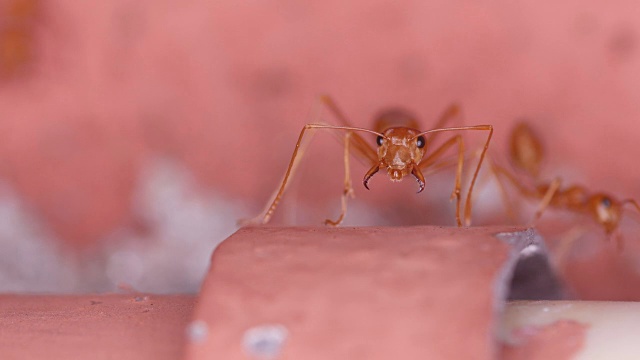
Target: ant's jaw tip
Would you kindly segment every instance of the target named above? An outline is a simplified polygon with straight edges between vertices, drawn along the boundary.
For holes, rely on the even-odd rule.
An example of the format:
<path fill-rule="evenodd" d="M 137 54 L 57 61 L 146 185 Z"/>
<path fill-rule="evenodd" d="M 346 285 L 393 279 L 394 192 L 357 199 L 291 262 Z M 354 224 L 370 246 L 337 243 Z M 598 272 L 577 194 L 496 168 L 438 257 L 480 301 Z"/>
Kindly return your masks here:
<path fill-rule="evenodd" d="M 418 194 L 422 192 L 425 188 L 425 182 L 424 177 L 417 167 L 413 165 L 414 166 L 411 173 L 413 175 L 417 182 L 419 186 L 419 190 L 417 192 Z"/>
<path fill-rule="evenodd" d="M 372 177 L 368 177 L 364 179 L 363 182 L 364 187 L 368 190 L 370 190 L 369 186 L 369 182 L 371 178 Z"/>
<path fill-rule="evenodd" d="M 416 180 L 419 186 L 419 191 L 418 189 L 417 194 L 422 193 L 425 188 L 426 185 L 424 181 L 423 181 L 419 178 L 416 175 Z"/>
<path fill-rule="evenodd" d="M 369 180 L 379 171 L 380 167 L 377 165 L 375 165 L 366 173 L 363 179 L 363 183 L 364 187 L 368 190 L 370 190 L 368 184 Z"/>

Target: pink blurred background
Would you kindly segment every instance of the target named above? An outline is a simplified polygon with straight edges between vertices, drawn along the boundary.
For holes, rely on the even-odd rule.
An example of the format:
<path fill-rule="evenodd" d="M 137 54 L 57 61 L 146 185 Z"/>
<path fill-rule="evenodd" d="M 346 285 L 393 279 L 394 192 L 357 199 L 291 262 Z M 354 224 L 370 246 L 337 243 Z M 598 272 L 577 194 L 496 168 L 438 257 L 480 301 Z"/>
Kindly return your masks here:
<path fill-rule="evenodd" d="M 425 130 L 452 101 L 462 105 L 465 124 L 494 124 L 496 131 L 491 153 L 501 161 L 510 124 L 524 116 L 544 135 L 548 158 L 544 175 L 607 190 L 620 197 L 640 197 L 640 167 L 635 166 L 640 148 L 640 59 L 638 52 L 640 9 L 636 1 L 542 3 L 535 1 L 286 1 L 187 1 L 107 0 L 96 2 L 61 0 L 0 0 L 0 291 L 99 291 L 131 288 L 142 291 L 169 292 L 197 290 L 213 247 L 236 229 L 236 220 L 256 216 L 281 178 L 301 127 L 307 122 L 335 120 L 313 116 L 318 94 L 331 94 L 356 126 L 370 127 L 373 115 L 386 106 L 404 106 L 418 115 Z M 378 174 L 368 192 L 359 183 L 366 167 L 353 163 L 355 195 L 346 224 L 377 225 L 436 224 L 453 225 L 450 171 L 435 175 L 424 194 L 415 196 L 415 183 L 391 184 Z M 317 224 L 338 214 L 343 170 L 340 144 L 329 136 L 318 136 L 273 223 Z M 630 249 L 621 256 L 600 237 L 588 243 L 590 251 L 575 251 L 562 266 L 577 296 L 588 298 L 640 299 L 640 290 L 630 290 L 629 284 L 640 284 L 640 251 L 633 247 L 639 225 L 631 221 L 624 233 Z M 478 224 L 500 221 L 491 215 L 501 202 L 487 175 L 480 180 L 475 212 Z M 470 144 L 478 145 L 482 137 L 466 133 Z"/>

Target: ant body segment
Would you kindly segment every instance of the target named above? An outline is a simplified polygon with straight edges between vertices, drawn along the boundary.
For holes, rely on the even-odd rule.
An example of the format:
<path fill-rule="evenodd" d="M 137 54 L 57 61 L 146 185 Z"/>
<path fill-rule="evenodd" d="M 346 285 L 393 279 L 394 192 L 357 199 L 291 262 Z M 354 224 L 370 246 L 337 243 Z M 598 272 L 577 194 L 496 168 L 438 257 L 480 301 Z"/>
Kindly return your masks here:
<path fill-rule="evenodd" d="M 465 205 L 464 215 L 466 226 L 471 222 L 471 196 L 475 182 L 493 133 L 493 127 L 489 125 L 450 127 L 443 126 L 460 111 L 456 105 L 450 106 L 442 115 L 435 128 L 427 131 L 420 131 L 416 120 L 411 114 L 399 109 L 392 109 L 381 113 L 376 119 L 373 130 L 352 126 L 334 102 L 329 96 L 321 96 L 320 101 L 342 125 L 312 124 L 305 125 L 300 133 L 288 167 L 281 183 L 262 213 L 251 222 L 268 223 L 281 199 L 304 151 L 302 144 L 308 134 L 320 129 L 344 131 L 344 163 L 345 169 L 344 188 L 341 200 L 341 213 L 336 220 L 327 219 L 324 224 L 335 226 L 339 225 L 345 217 L 347 206 L 347 199 L 354 196 L 351 182 L 349 161 L 352 152 L 370 166 L 363 178 L 363 186 L 369 190 L 369 183 L 373 176 L 382 170 L 386 170 L 389 179 L 394 182 L 400 181 L 407 176 L 412 175 L 418 182 L 418 193 L 422 192 L 426 187 L 423 171 L 428 168 L 434 169 L 450 165 L 440 160 L 449 148 L 457 145 L 456 177 L 451 199 L 456 199 L 456 221 L 459 227 L 463 225 L 460 216 L 461 200 L 461 179 L 465 154 L 463 138 L 460 134 L 453 136 L 428 154 L 429 144 L 439 132 L 477 130 L 489 132 L 469 187 Z M 376 148 L 372 147 L 360 134 L 365 133 L 376 135 Z"/>
<path fill-rule="evenodd" d="M 562 179 L 556 178 L 550 182 L 541 181 L 539 177 L 540 166 L 544 156 L 543 147 L 538 137 L 526 122 L 520 122 L 513 129 L 510 136 L 509 157 L 514 167 L 522 171 L 537 184 L 532 188 L 528 188 L 521 183 L 512 172 L 494 164 L 491 165 L 495 174 L 503 176 L 523 195 L 528 198 L 541 200 L 535 215 L 535 219 L 539 218 L 547 207 L 565 209 L 577 213 L 587 214 L 600 225 L 609 237 L 617 231 L 626 204 L 632 205 L 640 214 L 640 207 L 634 199 L 619 200 L 608 194 L 601 192 L 590 193 L 585 187 L 578 185 L 573 185 L 561 188 Z"/>

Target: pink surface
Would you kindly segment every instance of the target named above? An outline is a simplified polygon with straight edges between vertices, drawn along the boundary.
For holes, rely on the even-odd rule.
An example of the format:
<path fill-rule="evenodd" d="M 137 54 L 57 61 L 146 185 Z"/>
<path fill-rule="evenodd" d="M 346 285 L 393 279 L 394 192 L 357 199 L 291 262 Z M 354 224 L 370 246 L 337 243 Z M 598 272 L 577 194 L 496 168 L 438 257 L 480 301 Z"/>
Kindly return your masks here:
<path fill-rule="evenodd" d="M 106 0 L 99 3 L 64 0 L 1 0 L 0 21 L 0 182 L 21 199 L 35 220 L 33 227 L 44 229 L 46 241 L 58 241 L 76 248 L 90 248 L 101 242 L 132 241 L 120 234 L 131 233 L 151 242 L 159 241 L 159 226 L 136 210 L 142 176 L 156 159 L 170 159 L 194 176 L 194 193 L 240 204 L 248 218 L 256 214 L 280 179 L 301 125 L 318 119 L 310 115 L 318 93 L 331 94 L 356 125 L 366 127 L 381 108 L 397 104 L 415 112 L 426 130 L 451 101 L 461 103 L 467 124 L 490 123 L 497 127 L 492 151 L 499 157 L 510 125 L 518 117 L 528 117 L 542 132 L 550 157 L 545 176 L 562 176 L 569 182 L 581 182 L 594 189 L 613 190 L 615 196 L 638 197 L 637 137 L 640 109 L 637 2 L 630 0 L 614 2 L 577 1 L 549 4 L 528 0 L 515 3 L 430 1 L 285 2 L 190 1 Z M 447 202 L 452 175 L 428 178 L 425 193 L 415 197 L 413 184 L 389 185 L 377 178 L 368 193 L 357 183 L 352 218 L 368 225 L 453 224 L 451 204 Z M 342 170 L 339 145 L 326 137 L 313 144 L 298 181 L 285 199 L 277 222 L 319 224 L 338 209 Z M 582 296 L 615 299 L 628 285 L 619 281 L 620 289 L 601 287 L 580 290 Z M 226 202 L 213 217 L 228 224 Z M 354 163 L 354 177 L 357 181 L 366 170 Z M 216 228 L 211 235 L 221 241 L 227 234 Z M 194 237 L 190 223 L 180 233 Z M 475 213 L 482 213 L 484 204 L 478 202 Z M 23 239 L 18 236 L 7 241 L 19 244 Z M 589 283 L 578 275 L 570 281 Z M 478 140 L 468 134 L 469 145 Z M 629 240 L 637 242 L 634 230 Z M 636 279 L 637 270 L 628 271 Z"/>
<path fill-rule="evenodd" d="M 193 319 L 206 329 L 205 335 L 190 342 L 187 351 L 187 359 L 243 359 L 270 349 L 269 341 L 282 341 L 279 359 L 420 359 L 429 358 L 492 359 L 498 351 L 494 338 L 496 318 L 505 299 L 509 277 L 518 251 L 526 245 L 526 237 L 516 238 L 512 247 L 492 236 L 501 231 L 513 232 L 515 228 L 439 228 L 433 227 L 373 228 L 292 228 L 254 227 L 241 229 L 220 245 L 213 255 L 211 269 L 204 283 Z M 269 334 L 258 340 L 254 339 L 256 332 Z"/>
<path fill-rule="evenodd" d="M 556 210 L 544 215 L 536 228 L 544 237 L 553 261 L 559 274 L 563 279 L 568 289 L 571 298 L 582 300 L 597 300 L 638 301 L 640 297 L 640 275 L 637 264 L 640 257 L 640 244 L 637 240 L 637 225 L 631 215 L 621 223 L 620 234 L 608 237 L 600 226 L 585 216 L 568 215 Z M 624 245 L 622 249 L 618 248 L 617 235 Z"/>
<path fill-rule="evenodd" d="M 575 321 L 567 320 L 561 320 L 546 326 L 538 327 L 527 326 L 528 327 L 515 330 L 516 335 L 516 339 L 513 344 L 504 345 L 501 355 L 501 359 L 510 360 L 552 360 L 574 359 L 576 355 L 584 345 L 588 326 Z"/>
<path fill-rule="evenodd" d="M 185 332 L 195 301 L 194 296 L 162 296 L 139 294 L 128 295 L 41 296 L 27 295 L 0 295 L 0 350 L 2 359 L 132 359 L 179 359 L 183 350 Z"/>

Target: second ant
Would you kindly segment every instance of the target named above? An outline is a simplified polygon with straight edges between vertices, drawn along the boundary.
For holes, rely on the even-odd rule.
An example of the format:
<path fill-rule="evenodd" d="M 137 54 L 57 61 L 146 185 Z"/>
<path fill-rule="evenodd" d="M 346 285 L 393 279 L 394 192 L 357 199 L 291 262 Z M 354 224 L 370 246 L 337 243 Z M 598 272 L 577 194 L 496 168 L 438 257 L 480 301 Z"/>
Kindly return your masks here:
<path fill-rule="evenodd" d="M 510 161 L 516 169 L 520 170 L 532 180 L 535 186 L 531 187 L 523 185 L 516 175 L 512 172 L 491 162 L 491 166 L 498 179 L 505 178 L 520 193 L 526 197 L 539 200 L 539 204 L 535 216 L 536 220 L 541 217 L 544 211 L 549 207 L 567 210 L 576 213 L 586 214 L 602 227 L 607 236 L 617 235 L 618 249 L 622 249 L 623 245 L 620 235 L 616 234 L 626 205 L 632 206 L 636 211 L 640 212 L 640 207 L 634 199 L 619 200 L 612 196 L 603 192 L 590 192 L 583 186 L 578 185 L 562 186 L 562 179 L 558 177 L 549 182 L 542 181 L 539 176 L 541 164 L 544 158 L 544 150 L 540 140 L 528 123 L 524 122 L 518 122 L 510 134 L 509 153 Z M 504 194 L 504 189 L 499 180 L 500 186 Z"/>

